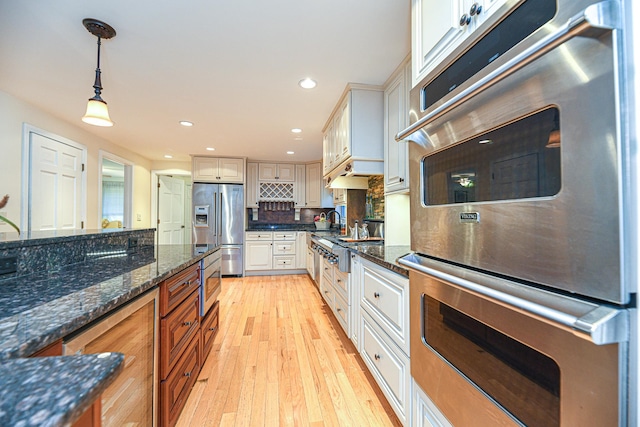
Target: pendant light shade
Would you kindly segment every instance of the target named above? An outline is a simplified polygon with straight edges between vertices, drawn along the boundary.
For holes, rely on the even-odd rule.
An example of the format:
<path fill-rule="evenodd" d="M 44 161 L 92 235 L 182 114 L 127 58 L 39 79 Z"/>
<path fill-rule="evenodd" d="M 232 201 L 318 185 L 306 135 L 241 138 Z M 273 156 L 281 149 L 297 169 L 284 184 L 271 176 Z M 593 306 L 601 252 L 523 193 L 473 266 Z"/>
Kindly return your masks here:
<path fill-rule="evenodd" d="M 112 27 L 105 23 L 91 18 L 87 18 L 83 20 L 83 24 L 89 32 L 98 38 L 97 42 L 98 46 L 97 55 L 97 67 L 95 73 L 95 79 L 93 87 L 95 95 L 88 100 L 86 112 L 82 119 L 83 122 L 97 126 L 110 127 L 114 124 L 110 118 L 108 110 L 107 103 L 101 97 L 102 86 L 101 85 L 100 54 L 101 38 L 109 39 L 115 36 L 116 32 Z"/>
<path fill-rule="evenodd" d="M 88 101 L 86 113 L 82 118 L 83 122 L 93 125 L 98 126 L 109 127 L 114 125 L 110 118 L 107 105 L 103 100 L 99 100 L 92 98 Z"/>

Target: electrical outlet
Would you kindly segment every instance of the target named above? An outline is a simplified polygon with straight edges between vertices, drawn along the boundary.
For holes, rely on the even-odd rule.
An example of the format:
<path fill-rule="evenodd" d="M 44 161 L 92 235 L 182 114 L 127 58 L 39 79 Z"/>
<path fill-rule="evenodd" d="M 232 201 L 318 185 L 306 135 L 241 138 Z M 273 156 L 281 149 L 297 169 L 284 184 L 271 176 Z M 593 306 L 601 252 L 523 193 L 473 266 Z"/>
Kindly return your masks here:
<path fill-rule="evenodd" d="M 139 212 L 137 215 L 137 221 L 141 221 L 142 220 L 142 216 Z"/>
<path fill-rule="evenodd" d="M 134 248 L 138 246 L 138 238 L 136 237 L 130 237 L 128 240 L 128 248 Z"/>

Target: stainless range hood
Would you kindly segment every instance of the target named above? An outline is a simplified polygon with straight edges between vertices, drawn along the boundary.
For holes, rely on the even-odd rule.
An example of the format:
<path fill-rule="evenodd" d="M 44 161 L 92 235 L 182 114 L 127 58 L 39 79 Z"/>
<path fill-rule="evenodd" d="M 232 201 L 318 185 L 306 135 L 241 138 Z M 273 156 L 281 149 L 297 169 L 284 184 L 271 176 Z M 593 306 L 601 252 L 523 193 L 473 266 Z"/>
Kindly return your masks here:
<path fill-rule="evenodd" d="M 324 178 L 325 183 L 325 187 L 335 188 L 356 189 L 367 189 L 367 183 L 370 176 L 383 174 L 384 163 L 378 160 L 365 160 L 361 159 L 357 160 L 350 158 L 343 163 Z"/>

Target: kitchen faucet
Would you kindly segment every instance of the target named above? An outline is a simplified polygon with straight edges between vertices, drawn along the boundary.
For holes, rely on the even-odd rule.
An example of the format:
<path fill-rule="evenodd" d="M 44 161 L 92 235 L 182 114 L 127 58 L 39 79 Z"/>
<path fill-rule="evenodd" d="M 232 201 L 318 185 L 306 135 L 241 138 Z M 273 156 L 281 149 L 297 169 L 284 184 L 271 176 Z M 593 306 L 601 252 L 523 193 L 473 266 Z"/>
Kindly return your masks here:
<path fill-rule="evenodd" d="M 334 213 L 338 216 L 338 220 L 337 222 L 339 229 L 341 226 L 341 216 L 339 212 L 335 210 L 331 210 L 325 214 L 328 220 L 330 217 L 328 216 L 332 213 Z"/>

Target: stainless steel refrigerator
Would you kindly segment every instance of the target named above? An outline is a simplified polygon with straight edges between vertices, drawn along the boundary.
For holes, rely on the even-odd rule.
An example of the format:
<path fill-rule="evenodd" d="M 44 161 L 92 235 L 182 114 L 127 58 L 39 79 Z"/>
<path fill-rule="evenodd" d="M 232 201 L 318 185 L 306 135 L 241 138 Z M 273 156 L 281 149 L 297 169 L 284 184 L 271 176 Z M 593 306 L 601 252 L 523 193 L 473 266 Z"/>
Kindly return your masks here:
<path fill-rule="evenodd" d="M 244 216 L 244 199 L 243 185 L 237 184 L 216 184 L 194 183 L 192 200 L 193 206 L 193 216 L 194 244 L 212 244 L 221 246 L 221 275 L 243 275 L 243 258 Z"/>

